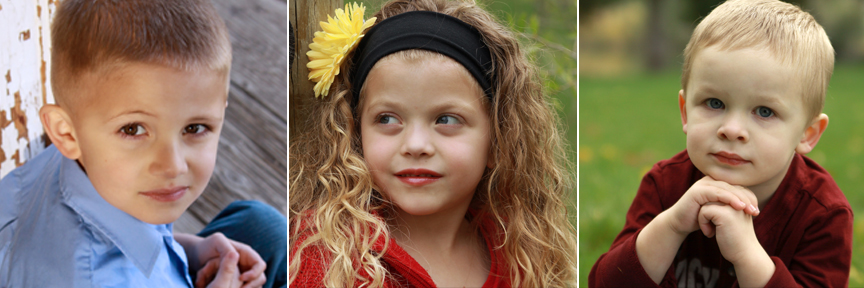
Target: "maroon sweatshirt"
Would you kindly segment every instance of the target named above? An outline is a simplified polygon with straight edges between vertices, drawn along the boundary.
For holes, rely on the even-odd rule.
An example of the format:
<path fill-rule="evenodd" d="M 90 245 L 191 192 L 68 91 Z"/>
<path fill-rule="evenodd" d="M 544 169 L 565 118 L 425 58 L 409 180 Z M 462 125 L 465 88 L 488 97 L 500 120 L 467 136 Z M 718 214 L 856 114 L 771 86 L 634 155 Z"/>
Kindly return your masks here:
<path fill-rule="evenodd" d="M 432 288 L 436 286 L 428 272 L 411 256 L 391 238 L 388 246 L 383 257 L 383 263 L 390 275 L 384 282 L 384 287 L 390 288 L 403 287 Z M 482 288 L 488 288 L 499 287 L 506 288 L 510 287 L 507 267 L 502 260 L 501 249 L 493 249 L 500 245 L 502 234 L 498 232 L 497 227 L 491 219 L 486 218 L 480 225 L 481 232 L 489 252 L 491 262 L 489 274 Z M 325 259 L 330 258 L 323 256 L 328 253 L 317 247 L 309 247 L 304 250 L 298 261 L 302 261 L 299 273 L 294 281 L 290 283 L 290 287 L 324 287 L 323 280 L 327 266 Z M 380 237 L 372 249 L 376 253 L 382 251 L 385 244 L 384 238 Z M 294 245 L 299 245 L 304 239 L 300 238 Z M 293 255 L 297 247 L 292 247 L 291 254 Z M 361 282 L 357 282 L 354 287 L 359 287 Z M 369 275 L 361 271 L 361 275 L 365 276 Z M 292 262 L 299 259 L 291 259 Z"/>
<path fill-rule="evenodd" d="M 781 184 L 753 222 L 755 233 L 760 243 L 775 264 L 776 269 L 766 287 L 844 287 L 848 285 L 852 248 L 853 215 L 849 203 L 832 178 L 825 170 L 809 158 L 796 154 Z M 635 198 L 626 216 L 625 226 L 612 244 L 609 251 L 601 256 L 594 265 L 589 275 L 589 287 L 658 287 L 649 277 L 640 263 L 636 253 L 636 239 L 641 230 L 660 213 L 674 205 L 693 184 L 704 176 L 691 162 L 686 150 L 669 159 L 659 162 L 645 175 Z M 659 287 L 738 287 L 733 265 L 724 259 L 714 238 L 707 238 L 699 231 L 694 231 L 684 240 Z"/>

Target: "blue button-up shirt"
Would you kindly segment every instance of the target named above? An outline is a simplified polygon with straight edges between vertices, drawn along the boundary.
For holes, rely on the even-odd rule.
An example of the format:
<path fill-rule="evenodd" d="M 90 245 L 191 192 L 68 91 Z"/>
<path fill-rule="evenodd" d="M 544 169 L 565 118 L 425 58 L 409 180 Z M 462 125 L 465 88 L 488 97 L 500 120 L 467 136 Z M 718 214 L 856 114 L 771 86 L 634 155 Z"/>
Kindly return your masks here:
<path fill-rule="evenodd" d="M 0 183 L 0 287 L 192 287 L 184 249 L 173 239 L 172 224 L 154 225 L 143 222 L 109 204 L 100 196 L 78 164 L 62 155 L 53 145 L 4 177 Z"/>

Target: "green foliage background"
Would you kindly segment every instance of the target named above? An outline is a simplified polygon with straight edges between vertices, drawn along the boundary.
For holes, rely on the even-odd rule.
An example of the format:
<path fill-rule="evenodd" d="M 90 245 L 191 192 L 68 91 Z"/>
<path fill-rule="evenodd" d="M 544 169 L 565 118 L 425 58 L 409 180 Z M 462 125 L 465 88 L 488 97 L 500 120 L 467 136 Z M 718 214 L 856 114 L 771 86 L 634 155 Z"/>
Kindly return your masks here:
<path fill-rule="evenodd" d="M 580 285 L 587 288 L 587 273 L 600 255 L 606 252 L 625 221 L 625 214 L 634 197 L 642 176 L 656 162 L 670 157 L 684 149 L 686 140 L 682 131 L 677 103 L 677 92 L 680 88 L 680 72 L 676 70 L 654 75 L 641 74 L 614 78 L 594 78 L 582 74 L 580 79 L 581 141 L 579 146 L 580 186 Z M 864 218 L 864 193 L 859 192 L 864 183 L 862 167 L 864 160 L 864 112 L 864 98 L 859 97 L 864 90 L 864 66 L 838 65 L 829 87 L 824 111 L 830 118 L 829 126 L 814 151 L 808 155 L 829 171 L 849 201 L 855 213 L 852 268 L 850 275 L 850 287 L 864 287 Z"/>

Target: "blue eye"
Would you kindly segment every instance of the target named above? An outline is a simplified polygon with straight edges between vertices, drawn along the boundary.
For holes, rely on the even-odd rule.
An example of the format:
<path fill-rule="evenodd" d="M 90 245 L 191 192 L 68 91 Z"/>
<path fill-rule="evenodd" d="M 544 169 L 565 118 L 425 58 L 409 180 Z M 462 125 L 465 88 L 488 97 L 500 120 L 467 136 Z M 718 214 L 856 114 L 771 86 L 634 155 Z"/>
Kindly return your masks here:
<path fill-rule="evenodd" d="M 773 116 L 774 114 L 773 110 L 772 110 L 769 108 L 762 106 L 764 107 L 758 107 L 756 111 L 756 114 L 761 117 L 766 118 Z"/>
<path fill-rule="evenodd" d="M 447 124 L 451 125 L 456 124 L 461 124 L 461 123 L 456 117 L 447 115 L 443 115 L 445 116 L 441 116 L 436 119 L 436 124 Z"/>
<path fill-rule="evenodd" d="M 397 121 L 396 117 L 389 115 L 381 115 L 376 119 L 376 123 L 381 124 L 398 124 L 398 119 Z"/>
<path fill-rule="evenodd" d="M 724 107 L 724 103 L 720 100 L 715 98 L 711 98 L 706 101 L 706 102 L 709 108 L 716 109 L 721 109 Z"/>

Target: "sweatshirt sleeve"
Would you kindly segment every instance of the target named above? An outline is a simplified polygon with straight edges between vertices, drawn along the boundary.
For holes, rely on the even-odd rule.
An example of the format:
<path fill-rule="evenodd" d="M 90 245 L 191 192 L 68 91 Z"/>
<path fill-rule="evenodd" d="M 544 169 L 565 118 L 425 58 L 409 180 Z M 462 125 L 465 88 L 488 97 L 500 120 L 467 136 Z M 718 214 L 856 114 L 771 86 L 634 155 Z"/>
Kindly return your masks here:
<path fill-rule="evenodd" d="M 589 275 L 589 287 L 674 287 L 674 262 L 659 285 L 653 282 L 639 261 L 636 251 L 636 240 L 637 236 L 645 226 L 664 210 L 658 191 L 659 183 L 661 175 L 659 166 L 655 165 L 643 178 L 638 191 L 627 213 L 625 226 L 613 242 L 609 251 L 602 255 L 593 266 Z"/>
<path fill-rule="evenodd" d="M 787 267 L 779 257 L 771 257 L 776 267 L 775 272 L 765 287 L 848 287 L 852 250 L 852 235 L 853 215 L 849 207 L 839 207 L 828 212 L 810 222 L 810 226 L 805 230 L 803 238 L 796 249 L 795 254 Z"/>

